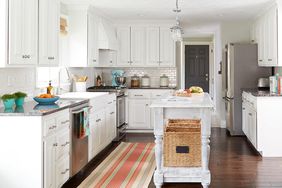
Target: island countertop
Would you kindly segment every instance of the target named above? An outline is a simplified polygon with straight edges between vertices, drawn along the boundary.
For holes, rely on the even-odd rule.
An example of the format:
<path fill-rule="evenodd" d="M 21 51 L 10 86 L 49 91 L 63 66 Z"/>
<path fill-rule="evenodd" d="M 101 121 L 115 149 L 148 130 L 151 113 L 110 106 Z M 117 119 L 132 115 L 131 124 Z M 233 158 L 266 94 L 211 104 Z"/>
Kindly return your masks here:
<path fill-rule="evenodd" d="M 40 105 L 34 101 L 25 102 L 23 106 L 18 106 L 20 107 L 15 106 L 11 109 L 5 109 L 4 107 L 0 108 L 0 116 L 42 116 L 51 114 L 65 109 L 77 106 L 81 104 L 87 103 L 90 100 L 82 99 L 61 99 L 55 103 L 51 105 Z"/>
<path fill-rule="evenodd" d="M 167 98 L 156 100 L 152 103 L 150 107 L 153 108 L 213 108 L 214 106 L 214 105 L 209 94 L 207 93 L 202 94 L 204 95 L 188 97 L 169 96 Z"/>

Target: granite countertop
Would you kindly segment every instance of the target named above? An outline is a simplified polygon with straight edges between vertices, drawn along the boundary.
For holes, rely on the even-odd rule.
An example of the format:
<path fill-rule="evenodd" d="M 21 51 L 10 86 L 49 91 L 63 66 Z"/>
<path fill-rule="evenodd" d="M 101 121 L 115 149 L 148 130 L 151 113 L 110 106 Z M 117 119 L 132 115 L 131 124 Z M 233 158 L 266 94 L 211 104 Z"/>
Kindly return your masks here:
<path fill-rule="evenodd" d="M 74 107 L 88 102 L 90 100 L 80 99 L 60 99 L 55 103 L 51 105 L 40 105 L 34 101 L 25 102 L 23 106 L 19 107 L 14 106 L 12 109 L 5 109 L 4 107 L 0 108 L 0 116 L 42 116 L 51 114 L 65 109 Z"/>
<path fill-rule="evenodd" d="M 249 89 L 243 89 L 241 90 L 251 94 L 256 97 L 282 97 L 282 95 L 278 94 L 273 94 L 269 92 L 271 91 L 267 90 L 259 90 L 255 88 L 253 89 L 247 88 Z"/>
<path fill-rule="evenodd" d="M 129 87 L 126 89 L 175 89 L 178 87 Z"/>

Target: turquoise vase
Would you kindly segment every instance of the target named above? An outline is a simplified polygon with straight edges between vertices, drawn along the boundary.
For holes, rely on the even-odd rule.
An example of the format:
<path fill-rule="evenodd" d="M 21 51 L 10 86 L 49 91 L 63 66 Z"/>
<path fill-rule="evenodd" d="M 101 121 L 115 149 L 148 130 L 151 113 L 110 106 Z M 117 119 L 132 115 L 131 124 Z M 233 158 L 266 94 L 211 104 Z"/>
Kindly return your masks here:
<path fill-rule="evenodd" d="M 24 102 L 24 97 L 20 97 L 22 98 L 18 98 L 15 100 L 16 106 L 23 106 Z"/>
<path fill-rule="evenodd" d="M 15 99 L 8 99 L 3 101 L 5 108 L 6 109 L 11 109 L 15 103 Z"/>

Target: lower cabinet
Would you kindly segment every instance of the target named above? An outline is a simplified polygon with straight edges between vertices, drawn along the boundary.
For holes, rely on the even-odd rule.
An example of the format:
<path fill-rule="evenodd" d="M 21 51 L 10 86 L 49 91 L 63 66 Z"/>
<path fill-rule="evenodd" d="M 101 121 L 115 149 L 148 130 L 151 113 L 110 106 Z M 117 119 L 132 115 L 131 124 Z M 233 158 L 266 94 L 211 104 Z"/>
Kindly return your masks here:
<path fill-rule="evenodd" d="M 98 100 L 96 98 L 95 102 L 93 102 L 92 106 L 93 106 L 95 110 L 90 113 L 89 124 L 90 128 L 89 143 L 89 155 L 88 160 L 90 161 L 91 160 L 101 151 L 108 145 L 113 141 L 116 136 L 116 96 L 115 94 L 111 94 Z"/>
<path fill-rule="evenodd" d="M 243 97 L 242 112 L 242 129 L 244 133 L 255 148 L 257 148 L 257 113 L 255 108 L 253 105 L 254 103 Z"/>
<path fill-rule="evenodd" d="M 44 188 L 59 188 L 69 179 L 70 175 L 70 153 L 69 155 L 70 149 L 70 133 L 69 116 L 68 110 L 67 110 L 52 114 L 43 121 L 43 126 L 48 126 L 48 122 L 52 122 L 53 126 L 48 129 L 53 129 L 52 132 L 44 133 L 47 136 L 43 140 L 43 160 Z M 54 125 L 54 121 L 49 120 L 57 120 Z"/>
<path fill-rule="evenodd" d="M 129 115 L 128 113 L 129 119 L 129 128 L 132 129 L 150 129 L 150 100 L 148 99 L 129 99 L 128 106 L 129 104 Z"/>

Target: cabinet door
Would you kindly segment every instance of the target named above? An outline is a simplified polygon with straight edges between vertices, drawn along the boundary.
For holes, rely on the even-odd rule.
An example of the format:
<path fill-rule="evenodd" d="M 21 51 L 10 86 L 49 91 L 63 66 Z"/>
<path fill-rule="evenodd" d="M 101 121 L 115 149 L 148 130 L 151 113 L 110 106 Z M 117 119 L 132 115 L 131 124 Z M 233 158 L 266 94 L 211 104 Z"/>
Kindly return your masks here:
<path fill-rule="evenodd" d="M 129 66 L 131 62 L 130 51 L 130 27 L 121 27 L 117 29 L 118 47 L 118 60 L 117 64 L 121 66 Z"/>
<path fill-rule="evenodd" d="M 116 107 L 115 105 L 111 105 L 111 107 L 108 107 L 106 113 L 106 120 L 107 134 L 107 138 L 109 142 L 110 143 L 116 136 Z"/>
<path fill-rule="evenodd" d="M 99 142 L 100 150 L 104 149 L 104 148 L 107 144 L 107 138 L 106 134 L 107 134 L 106 128 L 107 130 L 106 123 L 106 113 L 104 108 L 103 111 L 102 109 L 98 115 L 99 123 L 98 121 L 99 126 L 98 124 L 100 131 L 100 138 L 98 144 Z"/>
<path fill-rule="evenodd" d="M 55 166 L 56 168 L 56 142 L 55 135 L 51 136 L 50 136 L 43 142 L 44 148 L 44 188 L 54 188 L 56 185 Z"/>
<path fill-rule="evenodd" d="M 9 64 L 20 65 L 29 65 L 36 64 L 37 62 L 38 25 L 38 0 L 9 0 Z"/>
<path fill-rule="evenodd" d="M 258 42 L 258 62 L 260 66 L 261 64 L 261 66 L 265 64 L 264 57 L 265 59 L 264 54 L 264 44 L 265 46 L 264 41 L 265 43 L 264 38 L 264 24 L 263 19 L 259 19 L 257 22 Z"/>
<path fill-rule="evenodd" d="M 60 159 L 61 158 L 65 155 L 68 155 L 70 150 L 70 129 L 65 129 L 61 130 L 61 131 L 57 133 L 56 139 L 57 141 L 57 146 L 58 144 L 56 151 L 56 159 Z"/>
<path fill-rule="evenodd" d="M 129 128 L 132 129 L 150 129 L 150 107 L 149 109 L 150 100 L 146 99 L 129 99 Z"/>
<path fill-rule="evenodd" d="M 175 50 L 174 52 L 175 47 L 174 42 L 172 38 L 170 29 L 168 28 L 160 28 L 160 66 L 175 66 L 175 62 L 174 58 Z"/>
<path fill-rule="evenodd" d="M 88 66 L 97 66 L 99 61 L 98 56 L 99 56 L 98 43 L 98 28 L 99 22 L 98 17 L 94 16 L 93 14 L 89 13 L 88 16 Z"/>
<path fill-rule="evenodd" d="M 257 148 L 257 128 L 256 113 L 254 110 L 250 110 L 248 114 L 249 118 L 248 116 L 249 122 L 248 120 L 249 125 L 248 123 L 249 127 L 249 139 L 255 148 Z"/>
<path fill-rule="evenodd" d="M 39 0 L 39 64 L 42 65 L 54 66 L 59 64 L 58 52 L 59 38 L 60 26 L 59 22 L 60 5 L 59 0 Z"/>
<path fill-rule="evenodd" d="M 148 27 L 147 30 L 147 65 L 150 66 L 159 66 L 160 58 L 160 28 L 158 27 Z"/>
<path fill-rule="evenodd" d="M 277 41 L 278 37 L 277 31 L 278 33 L 277 18 L 277 9 L 278 8 L 274 7 L 267 13 L 266 24 L 267 24 L 265 38 L 266 36 L 266 42 L 267 42 L 265 50 L 266 52 L 266 60 L 268 65 L 271 66 L 275 66 L 278 64 L 277 59 L 277 55 L 278 45 Z"/>
<path fill-rule="evenodd" d="M 144 27 L 140 27 L 136 26 L 137 27 L 131 27 L 131 65 L 134 66 L 140 66 L 145 65 L 145 60 L 146 54 L 145 50 L 146 46 L 146 31 Z"/>
<path fill-rule="evenodd" d="M 56 163 L 56 188 L 61 188 L 64 183 L 68 180 L 70 176 L 69 177 L 70 171 L 70 166 L 69 155 L 66 155 L 65 158 L 63 158 Z"/>
<path fill-rule="evenodd" d="M 245 135 L 247 136 L 248 134 L 247 117 L 248 118 L 246 106 L 245 102 L 243 102 L 242 107 L 242 129 Z"/>

